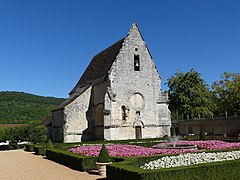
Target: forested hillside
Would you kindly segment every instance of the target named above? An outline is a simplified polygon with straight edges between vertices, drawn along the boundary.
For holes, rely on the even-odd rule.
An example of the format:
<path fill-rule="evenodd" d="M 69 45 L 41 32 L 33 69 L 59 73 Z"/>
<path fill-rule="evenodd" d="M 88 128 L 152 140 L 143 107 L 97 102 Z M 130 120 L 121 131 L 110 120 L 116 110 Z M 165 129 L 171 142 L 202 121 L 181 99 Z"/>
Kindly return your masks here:
<path fill-rule="evenodd" d="M 50 114 L 51 114 L 51 110 L 52 110 L 62 103 L 65 99 L 63 98 L 44 97 L 26 93 L 20 92 L 11 92 L 5 91 L 7 92 L 0 92 L 0 124 L 30 124 L 34 122 L 40 122 L 46 116 Z"/>

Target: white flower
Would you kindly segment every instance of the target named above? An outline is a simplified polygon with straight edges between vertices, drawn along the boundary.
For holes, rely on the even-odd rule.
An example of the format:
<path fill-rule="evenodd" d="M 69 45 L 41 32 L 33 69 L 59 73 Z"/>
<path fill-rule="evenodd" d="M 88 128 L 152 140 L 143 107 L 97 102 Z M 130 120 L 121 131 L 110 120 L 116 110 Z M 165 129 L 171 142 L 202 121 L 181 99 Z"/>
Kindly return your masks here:
<path fill-rule="evenodd" d="M 142 166 L 139 168 L 146 169 L 156 169 L 167 168 L 183 166 L 187 166 L 197 164 L 207 163 L 224 161 L 229 160 L 231 160 L 240 159 L 240 151 L 234 151 L 230 152 L 226 152 L 206 153 L 205 152 L 199 153 L 190 153 L 182 154 L 175 156 L 166 156 L 151 162 L 147 163 L 146 163 Z"/>

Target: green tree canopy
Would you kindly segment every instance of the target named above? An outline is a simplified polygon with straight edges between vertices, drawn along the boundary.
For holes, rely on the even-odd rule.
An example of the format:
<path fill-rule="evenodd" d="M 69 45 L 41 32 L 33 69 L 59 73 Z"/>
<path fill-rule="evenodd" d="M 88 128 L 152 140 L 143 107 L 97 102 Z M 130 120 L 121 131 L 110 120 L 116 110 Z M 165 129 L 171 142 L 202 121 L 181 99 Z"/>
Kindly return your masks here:
<path fill-rule="evenodd" d="M 8 140 L 13 141 L 29 141 L 34 143 L 41 142 L 46 142 L 47 138 L 46 133 L 47 135 L 47 129 L 45 126 L 37 125 L 26 125 L 28 126 L 12 127 L 6 127 L 0 128 L 0 142 Z"/>
<path fill-rule="evenodd" d="M 35 122 L 39 122 L 43 120 L 43 118 L 50 114 L 51 114 L 51 110 L 52 110 L 62 103 L 62 102 L 67 99 L 60 98 L 46 97 L 20 92 L 11 92 L 5 91 L 7 92 L 0 92 L 0 124 L 31 124 Z"/>
<path fill-rule="evenodd" d="M 217 81 L 214 82 L 212 86 L 213 91 L 216 97 L 217 105 L 217 109 L 216 114 L 220 115 L 219 116 L 223 115 L 227 112 L 228 115 L 240 115 L 240 74 L 238 73 L 232 73 L 224 72 L 221 76 L 221 80 Z"/>
<path fill-rule="evenodd" d="M 192 68 L 189 72 L 185 73 L 181 71 L 177 71 L 174 76 L 172 76 L 168 79 L 167 84 L 169 88 L 169 94 L 170 102 L 169 107 L 172 113 L 172 119 L 195 119 L 203 117 L 211 117 L 214 107 L 213 98 L 213 94 L 209 90 L 207 85 L 201 77 L 201 74 L 197 72 Z"/>

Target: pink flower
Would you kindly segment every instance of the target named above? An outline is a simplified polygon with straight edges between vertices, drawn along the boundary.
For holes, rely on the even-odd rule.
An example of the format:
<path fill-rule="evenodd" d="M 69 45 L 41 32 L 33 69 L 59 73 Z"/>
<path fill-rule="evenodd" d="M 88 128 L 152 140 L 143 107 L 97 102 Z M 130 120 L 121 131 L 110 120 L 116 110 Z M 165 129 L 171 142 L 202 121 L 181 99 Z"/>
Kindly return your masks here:
<path fill-rule="evenodd" d="M 148 156 L 160 154 L 172 154 L 179 153 L 192 152 L 196 152 L 199 150 L 194 150 L 174 149 L 160 149 L 150 148 L 134 145 L 115 144 L 113 145 L 107 145 L 106 147 L 108 150 L 110 156 L 122 156 L 127 157 L 144 156 Z M 74 153 L 83 155 L 88 156 L 98 156 L 99 152 L 100 152 L 101 146 L 99 145 L 91 145 L 87 146 L 80 146 L 76 148 L 73 148 L 68 151 L 70 151 Z"/>
<path fill-rule="evenodd" d="M 122 156 L 127 157 L 144 156 L 148 156 L 162 154 L 172 154 L 181 153 L 192 152 L 196 152 L 199 150 L 181 149 L 160 149 L 150 148 L 134 145 L 118 144 L 115 144 L 111 145 L 107 145 L 106 147 L 108 150 L 110 156 Z M 186 144 L 197 145 L 198 149 L 213 150 L 227 149 L 234 148 L 240 148 L 240 143 L 230 143 L 218 140 L 208 140 L 206 141 L 178 141 L 177 144 Z M 83 155 L 88 156 L 98 156 L 101 148 L 101 145 L 88 145 L 84 146 L 80 146 L 76 148 L 72 148 L 68 151 L 70 151 L 74 153 Z M 159 145 L 166 144 L 170 144 L 169 142 L 167 143 L 159 143 Z"/>
<path fill-rule="evenodd" d="M 198 149 L 213 150 L 229 149 L 236 148 L 240 148 L 240 144 L 239 142 L 231 143 L 219 140 L 210 140 L 202 141 L 198 140 L 200 141 L 178 141 L 177 144 L 186 144 L 197 145 Z M 169 142 L 167 143 L 161 143 L 157 145 L 166 144 L 170 144 Z"/>

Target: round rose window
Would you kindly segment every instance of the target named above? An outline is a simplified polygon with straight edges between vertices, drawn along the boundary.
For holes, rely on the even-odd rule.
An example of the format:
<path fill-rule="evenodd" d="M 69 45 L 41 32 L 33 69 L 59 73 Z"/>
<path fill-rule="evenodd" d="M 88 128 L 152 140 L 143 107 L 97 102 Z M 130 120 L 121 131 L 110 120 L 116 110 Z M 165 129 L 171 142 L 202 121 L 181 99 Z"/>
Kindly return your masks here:
<path fill-rule="evenodd" d="M 135 95 L 134 93 L 130 99 L 130 102 L 134 109 L 137 110 L 141 110 L 144 106 L 145 102 L 144 104 L 144 99 L 142 95 L 138 93 L 135 93 Z"/>

